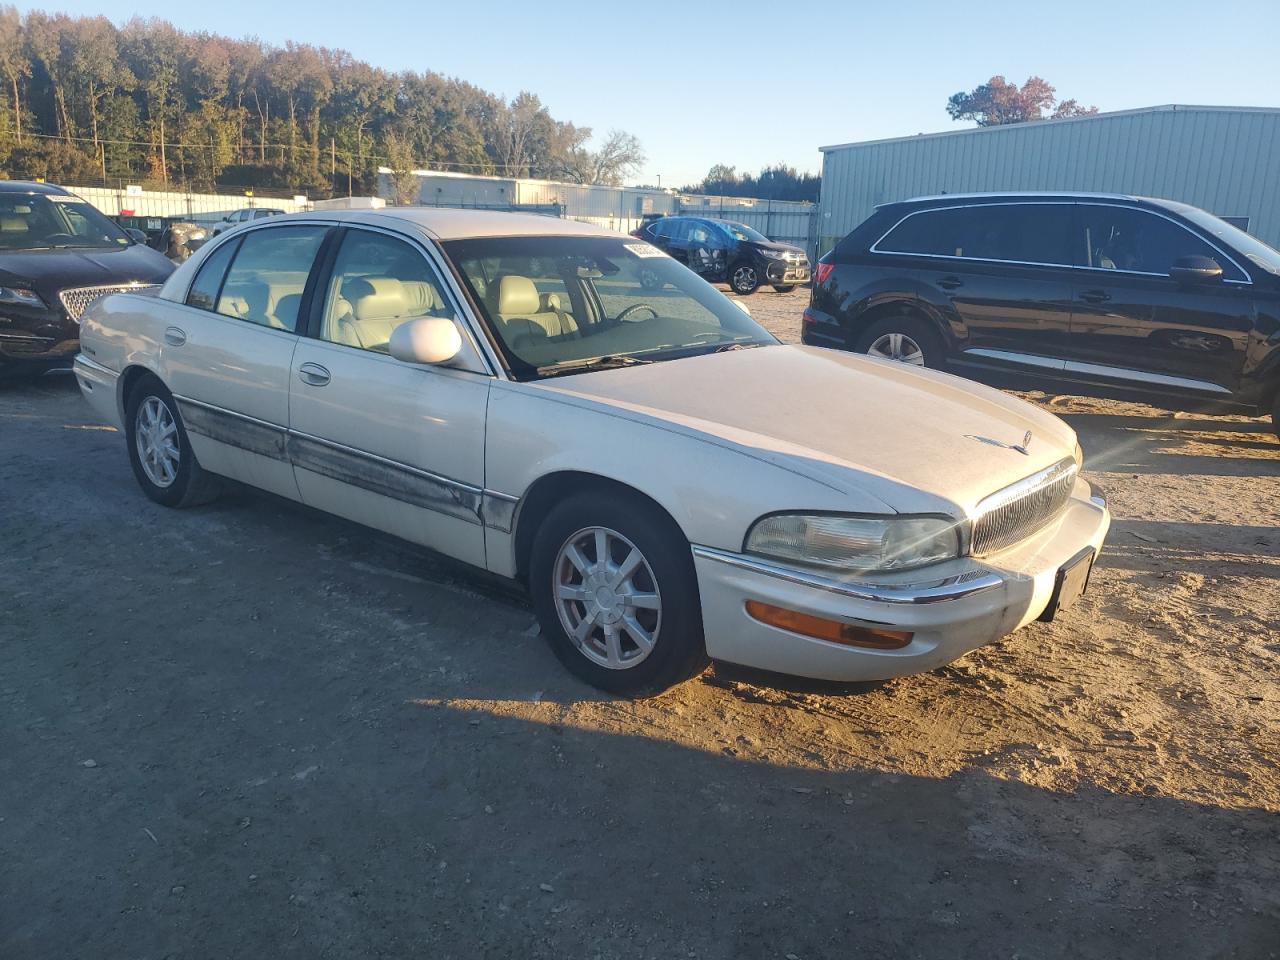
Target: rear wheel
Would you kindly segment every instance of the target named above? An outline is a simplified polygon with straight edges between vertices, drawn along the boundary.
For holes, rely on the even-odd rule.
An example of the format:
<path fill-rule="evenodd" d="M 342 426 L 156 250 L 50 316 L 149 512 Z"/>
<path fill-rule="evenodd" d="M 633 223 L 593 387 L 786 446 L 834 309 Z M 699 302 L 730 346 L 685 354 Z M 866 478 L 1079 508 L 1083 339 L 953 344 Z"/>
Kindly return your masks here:
<path fill-rule="evenodd" d="M 944 348 L 942 338 L 926 320 L 909 313 L 902 313 L 884 317 L 872 323 L 854 342 L 853 350 L 878 358 L 918 366 L 940 369 L 944 366 Z"/>
<path fill-rule="evenodd" d="M 170 392 L 153 376 L 148 375 L 139 380 L 130 391 L 126 404 L 126 439 L 131 466 L 139 484 L 150 499 L 168 507 L 189 507 L 215 499 L 219 491 L 218 479 L 201 468 L 192 450 L 176 404 Z"/>
<path fill-rule="evenodd" d="M 761 282 L 759 272 L 749 261 L 740 261 L 731 267 L 729 275 L 729 283 L 734 292 L 742 296 L 751 295 L 757 290 Z"/>
<path fill-rule="evenodd" d="M 773 285 L 776 292 L 783 294 L 792 292 L 797 286 L 793 284 L 779 285 Z"/>
<path fill-rule="evenodd" d="M 642 498 L 589 490 L 564 500 L 548 514 L 535 536 L 530 562 L 530 590 L 542 632 L 563 664 L 585 681 L 604 690 L 635 696 L 653 695 L 701 672 L 707 662 L 702 630 L 701 609 L 689 544 L 670 517 Z"/>

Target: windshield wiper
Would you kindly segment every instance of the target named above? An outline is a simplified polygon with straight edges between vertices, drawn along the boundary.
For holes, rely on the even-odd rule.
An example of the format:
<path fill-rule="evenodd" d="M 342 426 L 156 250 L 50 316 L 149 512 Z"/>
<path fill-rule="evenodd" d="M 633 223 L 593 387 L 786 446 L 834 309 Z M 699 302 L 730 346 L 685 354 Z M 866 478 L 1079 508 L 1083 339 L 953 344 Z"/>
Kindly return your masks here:
<path fill-rule="evenodd" d="M 765 344 L 758 342 L 735 342 L 719 346 L 708 352 L 713 353 L 720 353 L 738 350 L 741 350 L 764 346 Z"/>
<path fill-rule="evenodd" d="M 535 372 L 541 377 L 550 377 L 596 370 L 613 369 L 656 362 L 655 360 L 631 355 L 607 355 L 599 357 L 559 361 L 555 363 L 538 367 Z"/>

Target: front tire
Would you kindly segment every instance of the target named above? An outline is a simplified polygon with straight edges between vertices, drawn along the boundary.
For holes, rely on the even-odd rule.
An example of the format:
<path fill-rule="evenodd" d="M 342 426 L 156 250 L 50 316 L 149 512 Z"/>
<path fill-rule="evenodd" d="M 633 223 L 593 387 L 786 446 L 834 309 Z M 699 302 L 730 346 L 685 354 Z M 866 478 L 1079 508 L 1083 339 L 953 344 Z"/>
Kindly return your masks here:
<path fill-rule="evenodd" d="M 780 285 L 775 284 L 773 287 L 777 293 L 784 294 L 790 293 L 796 289 L 796 285 L 792 284 Z"/>
<path fill-rule="evenodd" d="M 741 296 L 749 296 L 757 290 L 761 282 L 759 271 L 749 261 L 739 261 L 730 268 L 729 277 L 729 283 L 732 291 Z"/>
<path fill-rule="evenodd" d="M 586 682 L 605 691 L 633 696 L 651 696 L 700 673 L 708 663 L 703 636 L 701 607 L 689 543 L 669 516 L 638 496 L 594 490 L 577 494 L 556 505 L 542 522 L 531 548 L 529 586 L 542 633 L 563 665 Z"/>
<path fill-rule="evenodd" d="M 194 506 L 214 499 L 219 491 L 217 478 L 203 470 L 192 451 L 185 428 L 172 395 L 157 378 L 149 375 L 139 380 L 130 391 L 126 404 L 126 438 L 131 467 L 139 484 L 150 499 L 165 506 L 179 508 Z"/>
<path fill-rule="evenodd" d="M 853 350 L 876 358 L 905 363 L 909 365 L 940 369 L 945 366 L 945 349 L 943 339 L 926 319 L 904 312 L 884 317 L 874 322 L 855 339 L 851 346 Z"/>
<path fill-rule="evenodd" d="M 1274 401 L 1271 414 L 1273 426 L 1273 430 L 1276 434 L 1278 439 L 1280 439 L 1280 393 L 1278 393 Z"/>

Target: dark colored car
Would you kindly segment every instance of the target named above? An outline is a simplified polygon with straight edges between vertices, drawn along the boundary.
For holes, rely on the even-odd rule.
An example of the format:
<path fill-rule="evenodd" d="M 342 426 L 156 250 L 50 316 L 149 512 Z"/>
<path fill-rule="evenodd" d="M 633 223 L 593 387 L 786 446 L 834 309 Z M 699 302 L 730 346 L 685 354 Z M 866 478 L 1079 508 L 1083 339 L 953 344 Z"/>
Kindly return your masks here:
<path fill-rule="evenodd" d="M 175 269 L 173 263 L 119 227 L 80 197 L 54 185 L 0 180 L 0 375 L 70 366 L 79 345 L 79 316 L 92 300 L 110 291 L 161 284 Z"/>
<path fill-rule="evenodd" d="M 803 342 L 960 372 L 1084 383 L 1106 395 L 1148 397 L 1176 408 L 1220 407 L 1280 418 L 1280 252 L 1203 210 L 1174 201 L 1095 194 L 944 195 L 883 205 L 819 261 L 802 335 Z"/>
<path fill-rule="evenodd" d="M 632 236 L 649 241 L 711 282 L 727 282 L 736 294 L 749 295 L 764 283 L 771 284 L 779 292 L 787 292 L 810 280 L 810 263 L 802 248 L 770 240 L 749 226 L 728 220 L 674 216 L 657 219 L 634 231 Z"/>

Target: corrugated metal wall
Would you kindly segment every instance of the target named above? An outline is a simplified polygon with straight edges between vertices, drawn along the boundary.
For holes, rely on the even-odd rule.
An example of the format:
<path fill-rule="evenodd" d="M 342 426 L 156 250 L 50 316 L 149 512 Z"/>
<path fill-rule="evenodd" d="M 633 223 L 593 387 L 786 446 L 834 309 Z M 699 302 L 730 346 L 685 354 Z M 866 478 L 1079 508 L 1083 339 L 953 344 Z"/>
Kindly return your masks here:
<path fill-rule="evenodd" d="M 930 194 L 1016 190 L 1062 190 L 1135 194 L 1184 201 L 1221 216 L 1249 217 L 1249 231 L 1271 245 L 1280 246 L 1280 109 L 1168 106 L 1070 120 L 1038 122 L 825 148 L 818 235 L 823 252 L 867 217 L 877 204 Z"/>

